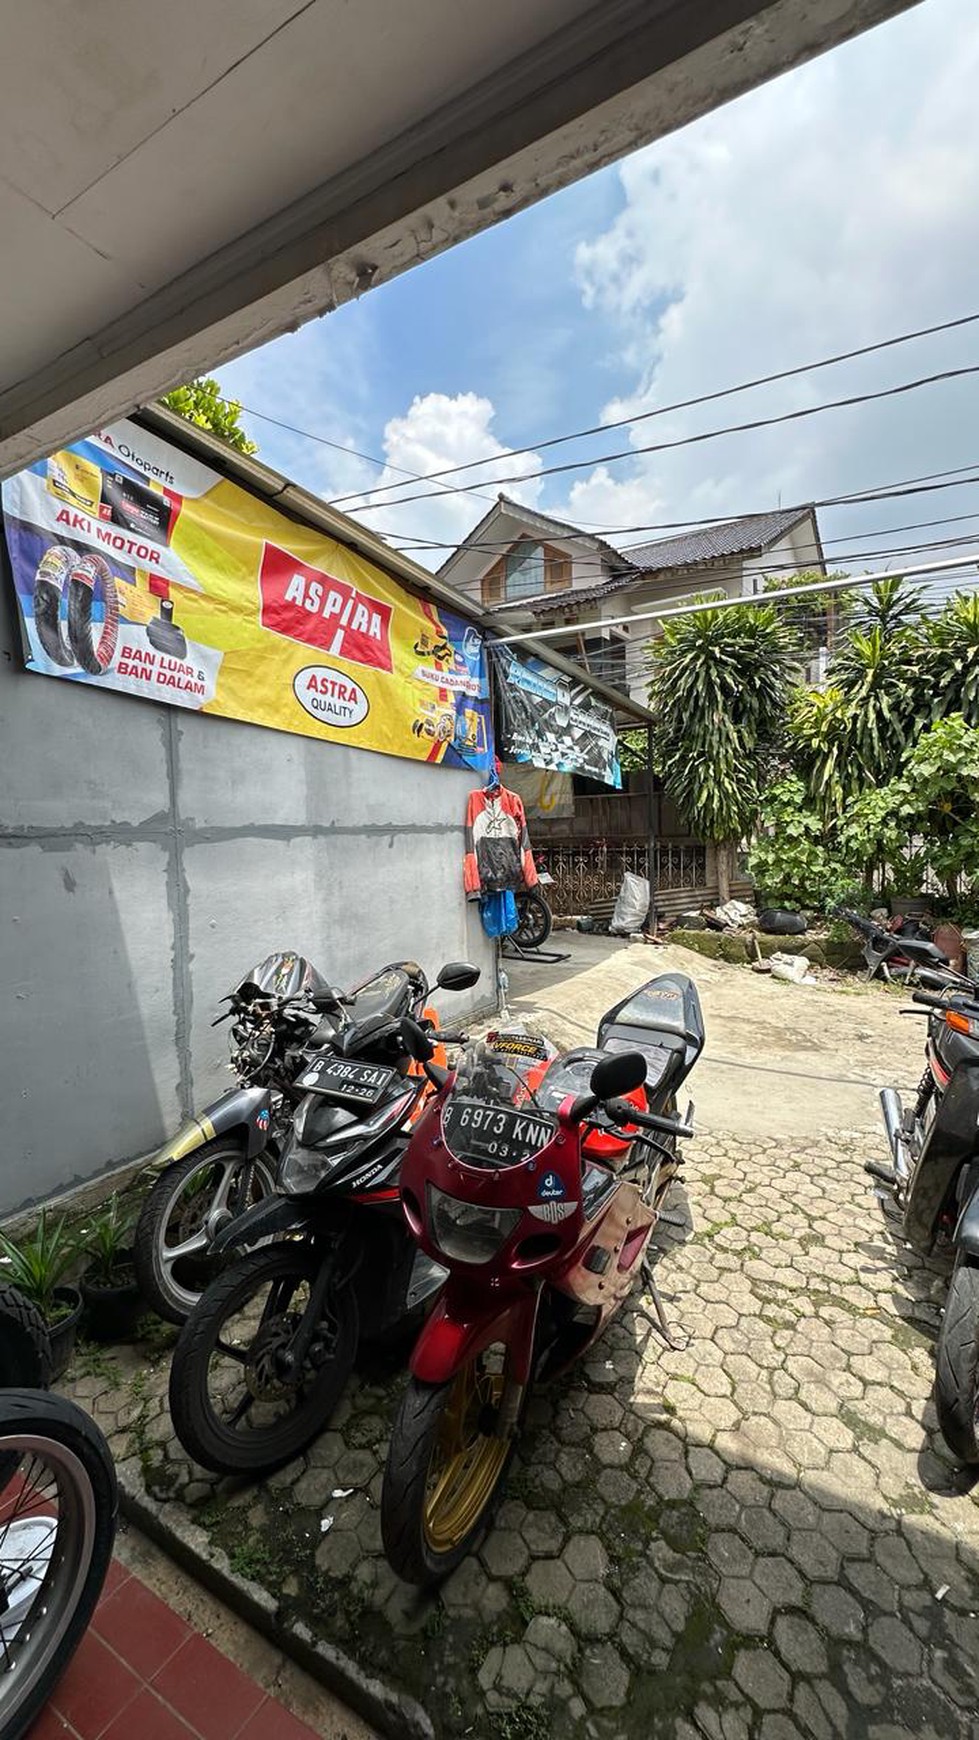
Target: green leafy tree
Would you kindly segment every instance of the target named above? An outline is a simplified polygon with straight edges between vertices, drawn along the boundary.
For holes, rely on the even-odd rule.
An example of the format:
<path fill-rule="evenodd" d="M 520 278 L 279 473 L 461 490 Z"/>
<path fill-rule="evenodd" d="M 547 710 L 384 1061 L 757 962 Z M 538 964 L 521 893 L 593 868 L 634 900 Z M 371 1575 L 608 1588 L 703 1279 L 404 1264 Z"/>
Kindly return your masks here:
<path fill-rule="evenodd" d="M 979 729 L 958 713 L 937 721 L 922 735 L 908 759 L 903 780 L 899 782 L 930 868 L 943 882 L 950 897 L 973 894 L 979 886 Z"/>
<path fill-rule="evenodd" d="M 243 454 L 251 454 L 257 451 L 257 444 L 250 440 L 240 425 L 242 407 L 240 403 L 222 398 L 219 382 L 211 377 L 203 377 L 163 395 L 162 403 L 198 427 L 208 430 Z"/>
<path fill-rule="evenodd" d="M 847 631 L 833 653 L 825 690 L 803 689 L 794 698 L 789 719 L 792 763 L 804 776 L 810 796 L 828 824 L 840 820 L 847 805 L 866 788 L 887 784 L 932 716 L 929 684 L 922 671 L 923 629 L 920 591 L 892 578 L 875 583 L 869 592 L 852 603 Z"/>
<path fill-rule="evenodd" d="M 827 825 L 843 813 L 846 803 L 859 791 L 859 768 L 851 749 L 851 715 L 847 699 L 839 688 L 831 686 L 824 689 L 801 688 L 792 696 L 788 718 L 791 763 L 805 781 L 807 796 Z"/>
<path fill-rule="evenodd" d="M 749 869 L 759 896 L 767 904 L 788 908 L 822 909 L 842 903 L 852 891 L 854 877 L 829 838 L 821 815 L 808 801 L 803 779 L 792 773 L 771 785 L 762 796 L 758 818 L 758 829 L 750 851 Z"/>
<path fill-rule="evenodd" d="M 664 623 L 663 635 L 650 646 L 653 668 L 648 700 L 654 716 L 654 763 L 677 807 L 700 837 L 716 845 L 720 899 L 729 899 L 734 854 L 740 840 L 752 831 L 761 793 L 768 782 L 784 732 L 788 696 L 796 664 L 792 639 L 775 606 L 753 604 L 680 616 Z"/>
<path fill-rule="evenodd" d="M 877 628 L 886 639 L 902 631 L 918 628 L 925 599 L 924 589 L 911 585 L 899 576 L 889 576 L 877 582 L 867 591 L 858 591 L 851 595 L 850 624 L 855 630 L 868 634 Z"/>

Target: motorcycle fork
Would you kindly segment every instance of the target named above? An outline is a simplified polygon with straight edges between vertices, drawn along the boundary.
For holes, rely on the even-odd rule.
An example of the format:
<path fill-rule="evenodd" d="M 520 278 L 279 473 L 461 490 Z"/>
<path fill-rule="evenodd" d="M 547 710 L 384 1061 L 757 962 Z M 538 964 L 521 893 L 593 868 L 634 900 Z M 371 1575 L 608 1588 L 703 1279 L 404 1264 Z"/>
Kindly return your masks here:
<path fill-rule="evenodd" d="M 289 1346 L 288 1355 L 293 1371 L 301 1371 L 305 1362 L 322 1315 L 328 1292 L 335 1278 L 335 1264 L 325 1257 L 320 1265 L 310 1290 L 310 1297 L 294 1336 Z"/>

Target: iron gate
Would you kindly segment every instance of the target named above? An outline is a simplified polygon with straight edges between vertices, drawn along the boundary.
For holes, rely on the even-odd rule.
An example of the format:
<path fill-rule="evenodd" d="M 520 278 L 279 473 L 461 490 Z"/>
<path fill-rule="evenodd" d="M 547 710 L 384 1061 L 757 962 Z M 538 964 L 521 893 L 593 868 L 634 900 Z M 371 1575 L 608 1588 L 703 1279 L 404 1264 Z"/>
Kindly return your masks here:
<path fill-rule="evenodd" d="M 592 905 L 616 899 L 625 872 L 649 877 L 649 854 L 647 846 L 640 842 L 612 842 L 601 840 L 546 844 L 538 855 L 554 880 L 547 893 L 554 912 L 562 916 L 586 912 Z M 658 843 L 656 847 L 654 889 L 660 892 L 690 890 L 691 894 L 706 888 L 706 849 L 702 843 Z"/>

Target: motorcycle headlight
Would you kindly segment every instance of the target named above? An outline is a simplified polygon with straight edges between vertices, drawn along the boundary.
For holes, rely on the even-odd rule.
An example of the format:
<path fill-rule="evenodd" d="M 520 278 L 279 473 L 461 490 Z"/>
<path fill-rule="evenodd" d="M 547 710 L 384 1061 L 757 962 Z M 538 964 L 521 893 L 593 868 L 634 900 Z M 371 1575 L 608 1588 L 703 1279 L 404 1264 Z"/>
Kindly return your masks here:
<path fill-rule="evenodd" d="M 481 1264 L 490 1261 L 513 1232 L 524 1212 L 518 1208 L 492 1208 L 453 1198 L 430 1183 L 427 1187 L 430 1230 L 434 1243 L 450 1259 L 467 1264 Z"/>

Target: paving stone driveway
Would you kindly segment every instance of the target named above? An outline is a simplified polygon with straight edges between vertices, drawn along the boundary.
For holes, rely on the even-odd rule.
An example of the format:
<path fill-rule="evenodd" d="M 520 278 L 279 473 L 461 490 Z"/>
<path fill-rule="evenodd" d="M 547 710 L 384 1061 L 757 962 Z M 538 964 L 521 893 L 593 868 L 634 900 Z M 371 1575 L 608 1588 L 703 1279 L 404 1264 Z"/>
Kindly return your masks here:
<path fill-rule="evenodd" d="M 666 1351 L 639 1310 L 621 1317 L 589 1362 L 555 1393 L 538 1398 L 495 1530 L 434 1599 L 421 1599 L 395 1582 L 380 1555 L 377 1504 L 388 1426 L 401 1379 L 391 1371 L 361 1375 L 313 1452 L 257 1489 L 206 1481 L 182 1459 L 165 1415 L 167 1344 L 78 1362 L 73 1388 L 108 1429 L 126 1477 L 191 1508 L 209 1545 L 375 1673 L 419 1697 L 442 1735 L 507 1740 L 645 1740 L 651 1736 L 727 1740 L 855 1737 L 972 1740 L 979 1732 L 979 1505 L 941 1447 L 928 1401 L 941 1281 L 896 1244 L 859 1170 L 877 1138 L 831 1134 L 794 1144 L 711 1134 L 690 1143 L 685 1186 L 673 1198 L 688 1224 L 664 1234 L 658 1274 L 672 1320 L 690 1337 L 682 1351 Z"/>

